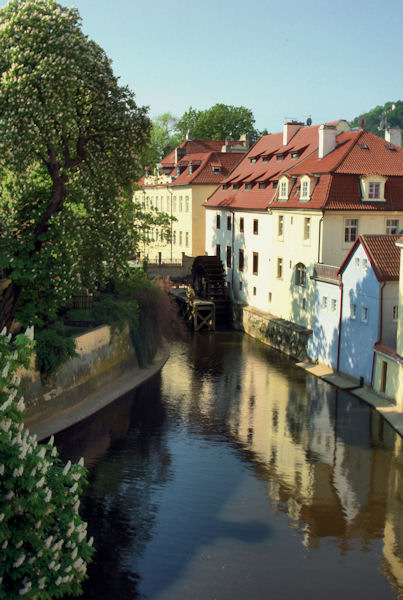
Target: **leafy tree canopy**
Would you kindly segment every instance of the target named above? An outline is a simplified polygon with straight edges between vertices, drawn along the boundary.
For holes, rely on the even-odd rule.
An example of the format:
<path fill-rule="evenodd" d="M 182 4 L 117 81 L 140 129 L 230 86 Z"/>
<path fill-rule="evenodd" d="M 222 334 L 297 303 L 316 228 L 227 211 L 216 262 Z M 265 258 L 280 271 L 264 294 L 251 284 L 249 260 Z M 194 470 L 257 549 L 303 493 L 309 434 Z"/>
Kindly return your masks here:
<path fill-rule="evenodd" d="M 350 124 L 353 128 L 358 126 L 360 116 L 365 116 L 365 129 L 379 136 L 384 137 L 384 132 L 385 126 L 390 127 L 394 127 L 398 126 L 403 130 L 403 101 L 399 100 L 393 102 L 387 102 L 382 106 L 378 106 L 364 114 L 356 117 Z"/>
<path fill-rule="evenodd" d="M 189 129 L 193 139 L 213 139 L 211 140 L 239 139 L 242 134 L 250 134 L 254 140 L 259 136 L 259 132 L 254 128 L 255 119 L 251 110 L 242 106 L 237 107 L 219 103 L 208 109 L 199 111 L 190 107 L 188 111 L 184 113 L 178 122 L 177 126 L 177 130 L 181 135 L 183 139 Z"/>
<path fill-rule="evenodd" d="M 102 49 L 81 32 L 78 10 L 64 7 L 53 0 L 11 0 L 0 12 L 0 266 L 11 283 L 3 295 L 0 307 L 0 328 L 9 327 L 18 308 L 26 326 L 35 321 L 34 314 L 52 315 L 58 304 L 79 285 L 90 287 L 124 264 L 128 256 L 135 254 L 140 232 L 133 229 L 133 218 L 139 219 L 140 211 L 131 203 L 133 183 L 139 178 L 142 168 L 140 150 L 149 143 L 151 127 L 146 108 L 137 106 L 132 91 L 119 85 L 113 73 L 110 61 Z"/>

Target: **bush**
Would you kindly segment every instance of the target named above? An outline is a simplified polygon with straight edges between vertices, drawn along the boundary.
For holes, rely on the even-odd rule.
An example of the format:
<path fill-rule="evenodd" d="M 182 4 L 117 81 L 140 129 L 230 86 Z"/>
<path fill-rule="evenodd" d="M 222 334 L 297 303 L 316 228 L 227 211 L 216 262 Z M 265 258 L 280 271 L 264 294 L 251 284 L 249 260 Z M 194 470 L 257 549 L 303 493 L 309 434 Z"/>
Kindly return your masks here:
<path fill-rule="evenodd" d="M 56 322 L 50 326 L 40 329 L 35 329 L 36 351 L 36 367 L 40 372 L 45 382 L 49 376 L 57 371 L 64 362 L 77 355 L 75 349 L 75 342 L 74 338 L 68 336 L 68 329 L 60 322 Z"/>

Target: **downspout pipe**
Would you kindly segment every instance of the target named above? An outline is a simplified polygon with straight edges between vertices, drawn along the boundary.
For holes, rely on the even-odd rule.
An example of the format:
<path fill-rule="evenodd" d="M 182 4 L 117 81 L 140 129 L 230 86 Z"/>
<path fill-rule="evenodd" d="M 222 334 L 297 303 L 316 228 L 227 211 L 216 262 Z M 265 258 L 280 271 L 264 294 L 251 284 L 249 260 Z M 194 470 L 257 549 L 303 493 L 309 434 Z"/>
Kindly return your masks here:
<path fill-rule="evenodd" d="M 320 219 L 319 223 L 318 242 L 318 263 L 322 263 L 322 256 L 321 245 L 322 241 L 323 225 L 324 214 L 322 210 L 322 216 Z"/>
<path fill-rule="evenodd" d="M 340 283 L 340 307 L 339 316 L 338 335 L 337 358 L 336 370 L 339 371 L 340 361 L 340 353 L 341 341 L 342 323 L 343 301 L 343 285 L 342 276 L 338 274 L 338 278 Z"/>
<path fill-rule="evenodd" d="M 371 376 L 371 388 L 373 385 L 374 374 L 375 364 L 375 360 L 376 356 L 375 347 L 377 344 L 381 343 L 383 335 L 383 292 L 386 282 L 383 282 L 380 288 L 380 295 L 379 318 L 378 339 L 374 345 L 372 365 Z"/>
<path fill-rule="evenodd" d="M 170 239 L 170 253 L 171 263 L 172 265 L 173 257 L 173 244 L 172 217 L 173 216 L 172 209 L 172 193 L 173 195 L 172 189 L 171 191 L 168 185 L 167 186 L 167 190 L 170 195 L 170 210 L 171 222 L 170 226 L 171 232 Z"/>

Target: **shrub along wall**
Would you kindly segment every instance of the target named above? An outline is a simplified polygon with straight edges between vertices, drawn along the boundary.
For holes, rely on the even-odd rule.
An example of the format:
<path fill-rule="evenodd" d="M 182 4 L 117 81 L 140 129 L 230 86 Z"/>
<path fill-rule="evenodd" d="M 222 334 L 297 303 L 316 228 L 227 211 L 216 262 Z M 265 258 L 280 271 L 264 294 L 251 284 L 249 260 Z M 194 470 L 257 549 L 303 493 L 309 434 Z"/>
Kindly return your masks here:
<path fill-rule="evenodd" d="M 60 368 L 46 383 L 42 383 L 40 373 L 33 369 L 21 373 L 21 384 L 27 410 L 24 420 L 34 423 L 41 420 L 45 411 L 49 411 L 50 405 L 52 412 L 62 412 L 81 402 L 92 393 L 101 388 L 108 382 L 120 376 L 127 370 L 138 366 L 137 358 L 127 327 L 122 332 L 111 335 L 111 330 L 109 326 L 101 326 L 95 329 L 76 337 L 76 347 L 77 357 L 71 359 Z"/>

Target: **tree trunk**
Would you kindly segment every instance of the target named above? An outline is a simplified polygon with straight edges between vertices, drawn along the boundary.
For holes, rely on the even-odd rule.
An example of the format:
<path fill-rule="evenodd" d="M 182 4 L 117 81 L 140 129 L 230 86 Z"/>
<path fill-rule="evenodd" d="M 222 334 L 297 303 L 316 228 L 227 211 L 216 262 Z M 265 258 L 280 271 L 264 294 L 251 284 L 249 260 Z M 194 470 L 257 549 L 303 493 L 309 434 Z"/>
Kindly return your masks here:
<path fill-rule="evenodd" d="M 21 291 L 21 287 L 13 281 L 12 281 L 8 287 L 5 290 L 1 299 L 0 306 L 0 333 L 5 327 L 8 333 L 9 332 L 13 322 L 17 306 Z"/>

